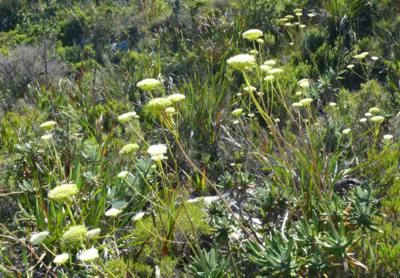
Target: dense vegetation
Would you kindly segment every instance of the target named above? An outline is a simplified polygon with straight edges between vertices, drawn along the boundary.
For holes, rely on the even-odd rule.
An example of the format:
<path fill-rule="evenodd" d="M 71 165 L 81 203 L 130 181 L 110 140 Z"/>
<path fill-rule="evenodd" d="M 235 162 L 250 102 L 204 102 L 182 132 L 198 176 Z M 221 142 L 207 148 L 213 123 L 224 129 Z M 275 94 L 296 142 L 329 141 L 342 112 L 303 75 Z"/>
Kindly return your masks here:
<path fill-rule="evenodd" d="M 400 131 L 400 0 L 95 0 L 0 0 L 0 277 L 242 277 L 397 277 L 400 273 L 400 204 L 399 141 Z"/>

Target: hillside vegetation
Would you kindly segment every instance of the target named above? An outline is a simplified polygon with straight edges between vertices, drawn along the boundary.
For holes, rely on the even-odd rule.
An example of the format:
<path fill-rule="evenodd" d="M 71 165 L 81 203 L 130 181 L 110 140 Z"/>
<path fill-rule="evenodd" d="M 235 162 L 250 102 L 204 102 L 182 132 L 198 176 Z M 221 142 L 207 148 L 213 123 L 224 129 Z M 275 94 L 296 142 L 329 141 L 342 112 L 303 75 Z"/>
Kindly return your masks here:
<path fill-rule="evenodd" d="M 0 277 L 390 277 L 400 276 L 400 183 L 399 162 L 400 148 L 400 0 L 34 0 L 0 0 Z"/>

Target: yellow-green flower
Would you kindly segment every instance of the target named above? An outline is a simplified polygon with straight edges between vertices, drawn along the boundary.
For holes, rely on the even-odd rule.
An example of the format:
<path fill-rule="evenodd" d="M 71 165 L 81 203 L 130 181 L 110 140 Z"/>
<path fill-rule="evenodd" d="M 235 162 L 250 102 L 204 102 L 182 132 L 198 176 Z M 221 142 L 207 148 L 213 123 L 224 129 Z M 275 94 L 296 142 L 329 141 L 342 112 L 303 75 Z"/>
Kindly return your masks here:
<path fill-rule="evenodd" d="M 310 82 L 309 79 L 303 79 L 299 81 L 298 80 L 298 85 L 303 88 L 308 88 L 310 86 Z"/>
<path fill-rule="evenodd" d="M 63 254 L 56 255 L 54 259 L 53 258 L 53 262 L 57 265 L 61 265 L 64 264 L 68 261 L 69 257 L 69 254 L 67 253 L 61 253 Z"/>
<path fill-rule="evenodd" d="M 167 99 L 168 99 L 174 103 L 179 102 L 185 99 L 185 95 L 178 93 L 174 93 L 176 94 L 173 94 L 167 97 Z"/>
<path fill-rule="evenodd" d="M 353 56 L 355 59 L 360 60 L 365 59 L 369 54 L 369 52 L 364 52 L 360 54 L 358 54 Z"/>
<path fill-rule="evenodd" d="M 377 107 L 374 107 L 370 108 L 368 112 L 372 114 L 378 114 L 380 111 L 381 110 Z"/>
<path fill-rule="evenodd" d="M 86 225 L 76 225 L 74 226 L 70 226 L 67 231 L 63 234 L 61 238 L 61 242 L 64 247 L 70 247 L 79 246 L 82 241 L 86 240 L 88 231 L 87 230 L 85 226 Z"/>
<path fill-rule="evenodd" d="M 149 101 L 147 105 L 151 110 L 156 111 L 164 110 L 165 108 L 170 106 L 172 105 L 172 101 L 169 99 L 165 97 L 161 97 L 159 98 L 155 98 Z"/>
<path fill-rule="evenodd" d="M 242 108 L 238 108 L 234 110 L 230 113 L 235 117 L 239 117 L 243 114 L 243 110 Z"/>
<path fill-rule="evenodd" d="M 122 123 L 126 123 L 137 117 L 137 113 L 133 111 L 132 112 L 128 112 L 123 114 L 119 116 L 118 115 L 118 120 Z"/>
<path fill-rule="evenodd" d="M 233 68 L 242 71 L 248 69 L 246 68 L 251 68 L 255 66 L 256 62 L 255 58 L 253 55 L 247 54 L 239 54 L 237 55 L 232 57 L 227 60 L 227 64 Z"/>
<path fill-rule="evenodd" d="M 385 118 L 382 116 L 375 116 L 370 118 L 371 122 L 379 124 L 383 122 Z"/>
<path fill-rule="evenodd" d="M 125 155 L 129 154 L 134 153 L 139 149 L 139 145 L 135 143 L 131 143 L 133 144 L 128 144 L 123 147 L 119 152 L 120 155 Z"/>
<path fill-rule="evenodd" d="M 34 233 L 32 234 L 30 239 L 30 243 L 33 245 L 37 245 L 41 243 L 49 236 L 49 232 L 47 231 L 42 231 L 44 232 Z"/>
<path fill-rule="evenodd" d="M 305 98 L 301 100 L 300 99 L 300 103 L 304 106 L 308 106 L 312 103 L 313 99 L 311 98 Z"/>
<path fill-rule="evenodd" d="M 167 146 L 164 144 L 158 144 L 154 145 L 152 145 L 148 148 L 147 152 L 150 154 L 152 160 L 159 162 L 160 161 L 167 158 L 167 157 L 163 156 L 167 153 Z"/>
<path fill-rule="evenodd" d="M 347 135 L 351 132 L 351 129 L 349 128 L 345 129 L 342 131 L 342 134 Z"/>
<path fill-rule="evenodd" d="M 158 80 L 153 78 L 150 78 L 142 80 L 141 81 L 137 83 L 137 87 L 138 87 L 143 90 L 148 91 L 149 91 L 153 90 L 161 85 L 161 81 Z"/>
<path fill-rule="evenodd" d="M 58 124 L 54 121 L 47 121 L 43 123 L 40 126 L 40 128 L 45 129 L 51 129 L 53 128 Z"/>
<path fill-rule="evenodd" d="M 252 41 L 257 40 L 259 38 L 263 35 L 263 32 L 261 30 L 257 29 L 250 29 L 243 33 L 242 36 L 243 38 Z"/>
<path fill-rule="evenodd" d="M 48 195 L 49 199 L 60 202 L 67 202 L 71 200 L 73 196 L 77 194 L 79 190 L 76 184 L 72 183 L 68 183 L 70 184 L 64 184 L 57 186 L 48 192 Z"/>
<path fill-rule="evenodd" d="M 92 262 L 97 259 L 99 258 L 99 254 L 97 249 L 93 248 L 90 248 L 90 249 L 83 251 L 83 250 L 78 253 L 77 255 L 77 259 L 85 263 Z"/>

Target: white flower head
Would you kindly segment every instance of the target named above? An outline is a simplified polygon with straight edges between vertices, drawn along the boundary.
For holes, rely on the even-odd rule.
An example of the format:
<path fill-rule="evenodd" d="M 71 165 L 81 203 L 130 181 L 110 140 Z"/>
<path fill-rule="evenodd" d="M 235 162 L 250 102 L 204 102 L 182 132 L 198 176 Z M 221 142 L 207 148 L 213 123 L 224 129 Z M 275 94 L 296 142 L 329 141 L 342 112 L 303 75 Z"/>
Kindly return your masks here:
<path fill-rule="evenodd" d="M 53 135 L 50 133 L 44 135 L 40 138 L 44 141 L 49 141 L 53 139 Z"/>
<path fill-rule="evenodd" d="M 391 142 L 393 139 L 393 135 L 389 134 L 385 134 L 383 137 L 383 140 L 386 142 Z"/>
<path fill-rule="evenodd" d="M 371 122 L 378 124 L 381 124 L 384 120 L 385 118 L 382 116 L 375 116 L 370 118 Z"/>
<path fill-rule="evenodd" d="M 330 102 L 329 105 L 330 107 L 334 107 L 337 106 L 337 103 L 333 102 Z"/>
<path fill-rule="evenodd" d="M 255 66 L 256 62 L 255 58 L 253 55 L 247 54 L 239 54 L 237 55 L 232 57 L 227 60 L 227 64 L 233 68 L 239 70 L 246 70 L 247 68 L 251 68 Z"/>
<path fill-rule="evenodd" d="M 284 71 L 280 68 L 272 68 L 269 72 L 269 74 L 273 75 L 282 73 Z"/>
<path fill-rule="evenodd" d="M 54 259 L 53 258 L 53 262 L 57 265 L 61 265 L 67 262 L 69 258 L 69 254 L 67 253 L 61 253 L 63 254 L 56 255 Z"/>
<path fill-rule="evenodd" d="M 49 236 L 49 232 L 47 231 L 42 231 L 44 232 L 34 233 L 32 234 L 30 239 L 30 243 L 34 245 L 37 245 L 41 243 Z"/>
<path fill-rule="evenodd" d="M 300 102 L 296 102 L 291 105 L 295 108 L 299 108 L 303 107 L 303 104 Z"/>
<path fill-rule="evenodd" d="M 124 123 L 126 123 L 137 117 L 137 113 L 133 111 L 132 112 L 128 112 L 123 114 L 119 116 L 118 117 L 119 122 Z"/>
<path fill-rule="evenodd" d="M 299 81 L 298 80 L 298 85 L 303 88 L 308 88 L 310 86 L 310 82 L 309 79 L 303 79 Z"/>
<path fill-rule="evenodd" d="M 92 229 L 87 232 L 87 239 L 92 239 L 96 237 L 100 234 L 101 230 L 100 228 L 94 228 L 96 229 Z"/>
<path fill-rule="evenodd" d="M 270 59 L 271 60 L 266 60 L 264 63 L 264 65 L 273 66 L 277 64 L 276 60 Z"/>
<path fill-rule="evenodd" d="M 347 135 L 351 132 L 351 129 L 349 128 L 345 129 L 342 131 L 342 134 Z"/>
<path fill-rule="evenodd" d="M 123 212 L 122 211 L 122 210 L 112 207 L 113 208 L 111 208 L 105 212 L 105 216 L 112 217 L 116 217 Z"/>
<path fill-rule="evenodd" d="M 135 153 L 138 151 L 139 147 L 139 145 L 135 143 L 131 143 L 126 145 L 122 148 L 121 149 L 119 152 L 120 155 L 125 155 Z"/>
<path fill-rule="evenodd" d="M 161 81 L 158 80 L 153 78 L 149 78 L 147 79 L 141 80 L 141 81 L 137 83 L 137 87 L 141 89 L 146 91 L 150 91 L 153 90 L 161 85 Z"/>
<path fill-rule="evenodd" d="M 361 123 L 366 123 L 367 122 L 367 118 L 362 118 L 358 121 Z"/>
<path fill-rule="evenodd" d="M 230 113 L 235 117 L 239 117 L 243 114 L 243 110 L 242 108 L 238 108 L 234 110 Z"/>
<path fill-rule="evenodd" d="M 356 66 L 353 64 L 349 64 L 348 66 L 347 64 L 347 69 L 351 69 L 350 70 L 354 68 Z"/>
<path fill-rule="evenodd" d="M 57 122 L 53 121 L 47 121 L 43 123 L 40 126 L 40 128 L 45 129 L 50 129 L 54 128 L 57 124 Z"/>
<path fill-rule="evenodd" d="M 84 251 L 80 251 L 77 255 L 78 260 L 82 261 L 83 262 L 91 262 L 99 258 L 99 254 L 97 249 L 93 248 L 91 248 L 89 249 Z"/>
<path fill-rule="evenodd" d="M 253 41 L 259 39 L 262 35 L 263 37 L 263 32 L 261 30 L 257 29 L 252 29 L 245 31 L 242 35 L 243 38 L 248 40 Z"/>
<path fill-rule="evenodd" d="M 174 93 L 176 94 L 173 94 L 167 97 L 168 99 L 174 103 L 179 102 L 185 99 L 185 95 L 178 93 Z"/>
<path fill-rule="evenodd" d="M 301 100 L 300 99 L 300 103 L 304 106 L 308 106 L 312 103 L 313 99 L 311 98 L 305 98 Z"/>
<path fill-rule="evenodd" d="M 152 160 L 160 162 L 158 161 L 168 158 L 164 156 L 167 152 L 167 146 L 164 144 L 157 144 L 149 147 L 147 151 L 150 155 Z"/>
<path fill-rule="evenodd" d="M 353 58 L 357 59 L 358 60 L 362 60 L 366 58 L 369 54 L 369 52 L 364 52 L 353 56 Z"/>
<path fill-rule="evenodd" d="M 121 179 L 126 178 L 129 174 L 129 172 L 124 170 L 125 171 L 122 171 L 117 175 L 119 179 L 120 177 Z"/>
<path fill-rule="evenodd" d="M 132 218 L 132 221 L 135 222 L 140 220 L 144 217 L 146 213 L 144 212 L 140 212 L 136 213 Z"/>

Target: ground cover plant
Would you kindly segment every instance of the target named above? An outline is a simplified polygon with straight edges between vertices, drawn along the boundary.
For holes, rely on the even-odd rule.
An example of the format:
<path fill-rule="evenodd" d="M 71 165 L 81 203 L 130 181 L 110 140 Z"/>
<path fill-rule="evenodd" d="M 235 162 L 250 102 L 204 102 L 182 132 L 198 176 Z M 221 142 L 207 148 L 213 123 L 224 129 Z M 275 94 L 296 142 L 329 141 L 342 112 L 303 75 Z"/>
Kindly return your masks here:
<path fill-rule="evenodd" d="M 0 277 L 15 277 L 397 277 L 400 273 L 400 177 L 399 172 L 400 82 L 400 1 L 333 0 L 329 1 L 295 0 L 186 0 L 18 1 L 0 0 Z"/>

